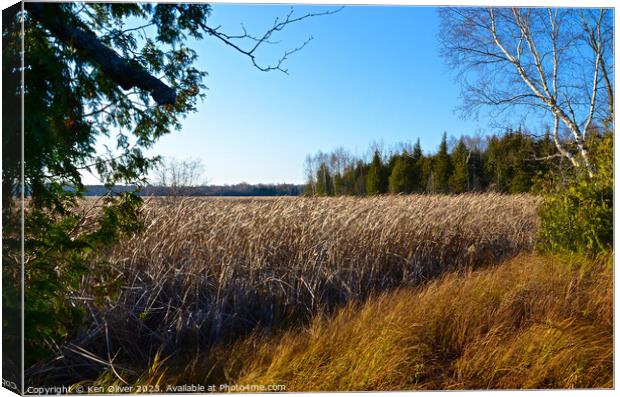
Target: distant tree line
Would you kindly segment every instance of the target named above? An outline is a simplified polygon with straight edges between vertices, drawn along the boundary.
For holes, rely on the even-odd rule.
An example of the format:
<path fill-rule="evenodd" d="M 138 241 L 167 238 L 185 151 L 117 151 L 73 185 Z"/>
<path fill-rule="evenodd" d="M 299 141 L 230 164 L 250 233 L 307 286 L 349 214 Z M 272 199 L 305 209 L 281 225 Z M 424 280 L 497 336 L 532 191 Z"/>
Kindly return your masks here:
<path fill-rule="evenodd" d="M 138 190 L 138 195 L 143 196 L 174 196 L 178 195 L 187 196 L 290 196 L 300 196 L 303 192 L 303 185 L 289 184 L 256 184 L 241 183 L 232 185 L 216 185 L 194 186 L 184 187 L 181 195 L 176 187 L 164 186 L 147 186 L 139 188 L 133 185 L 114 186 L 112 190 L 117 193 L 132 192 Z M 103 185 L 86 185 L 84 193 L 85 196 L 101 196 L 109 193 L 109 189 Z"/>
<path fill-rule="evenodd" d="M 380 149 L 373 150 L 369 159 L 356 158 L 344 149 L 340 148 L 331 153 L 319 153 L 307 157 L 305 162 L 306 182 L 304 189 L 305 195 L 328 196 L 346 195 L 369 196 L 388 193 L 438 193 L 453 194 L 489 191 L 508 193 L 530 192 L 537 176 L 545 174 L 552 170 L 561 173 L 566 166 L 567 160 L 558 155 L 551 135 L 548 131 L 540 138 L 520 130 L 509 129 L 502 134 L 484 137 L 478 136 L 463 136 L 459 139 L 451 138 L 449 142 L 445 132 L 435 154 L 424 154 L 418 140 L 415 145 L 401 145 L 400 149 L 384 155 Z"/>

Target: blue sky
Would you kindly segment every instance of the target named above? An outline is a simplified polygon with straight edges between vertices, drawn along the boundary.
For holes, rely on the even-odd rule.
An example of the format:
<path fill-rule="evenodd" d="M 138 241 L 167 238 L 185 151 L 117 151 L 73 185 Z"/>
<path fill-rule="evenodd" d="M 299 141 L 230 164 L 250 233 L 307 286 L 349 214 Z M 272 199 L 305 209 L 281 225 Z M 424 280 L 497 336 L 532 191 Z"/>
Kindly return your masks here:
<path fill-rule="evenodd" d="M 373 141 L 382 141 L 387 148 L 399 142 L 413 142 L 419 137 L 424 151 L 435 151 L 443 131 L 456 136 L 489 130 L 487 120 L 463 120 L 453 111 L 458 104 L 459 91 L 453 74 L 440 58 L 437 31 L 439 22 L 436 7 L 349 6 L 336 14 L 308 19 L 288 27 L 274 38 L 280 44 L 264 47 L 259 58 L 266 63 L 277 60 L 284 50 L 295 48 L 310 36 L 315 37 L 303 50 L 293 55 L 286 64 L 289 75 L 276 71 L 265 73 L 255 69 L 248 58 L 210 37 L 190 44 L 199 54 L 198 68 L 208 71 L 206 98 L 199 104 L 197 113 L 189 115 L 180 131 L 161 138 L 151 152 L 180 159 L 191 157 L 203 159 L 208 182 L 213 184 L 252 183 L 303 183 L 303 161 L 306 155 L 320 150 L 327 151 L 342 146 L 362 156 Z M 251 32 L 262 32 L 272 24 L 275 17 L 285 15 L 291 7 L 268 5 L 221 5 L 214 5 L 210 24 L 234 33 L 241 31 L 241 22 Z M 327 6 L 295 6 L 295 14 L 328 10 Z"/>

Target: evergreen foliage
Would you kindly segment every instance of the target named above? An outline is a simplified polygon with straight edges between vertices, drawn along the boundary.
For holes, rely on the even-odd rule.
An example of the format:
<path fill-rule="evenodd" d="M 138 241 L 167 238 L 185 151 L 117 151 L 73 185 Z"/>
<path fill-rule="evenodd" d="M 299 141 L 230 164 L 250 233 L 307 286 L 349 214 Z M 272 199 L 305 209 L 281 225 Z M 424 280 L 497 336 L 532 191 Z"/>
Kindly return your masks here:
<path fill-rule="evenodd" d="M 366 179 L 366 192 L 368 196 L 372 196 L 385 193 L 387 192 L 388 182 L 388 167 L 384 166 L 379 151 L 375 151 L 370 165 L 368 171 Z"/>
<path fill-rule="evenodd" d="M 404 153 L 400 156 L 394 157 L 395 161 L 389 179 L 389 193 L 411 193 L 415 176 L 415 171 L 413 168 L 412 160 L 407 153 Z"/>
<path fill-rule="evenodd" d="M 463 193 L 469 190 L 469 162 L 470 156 L 462 138 L 456 147 L 453 151 L 451 156 L 452 168 L 452 173 L 449 178 L 450 192 L 458 194 Z"/>
<path fill-rule="evenodd" d="M 444 133 L 440 144 L 438 152 L 433 159 L 432 171 L 433 179 L 432 177 L 431 192 L 434 193 L 449 193 L 449 180 L 452 173 L 452 167 L 450 157 L 448 152 L 447 135 L 448 134 Z"/>
<path fill-rule="evenodd" d="M 555 147 L 547 131 L 542 138 L 536 138 L 533 134 L 518 130 L 507 129 L 505 133 L 498 135 L 490 135 L 483 140 L 466 136 L 459 138 L 450 151 L 447 134 L 443 134 L 440 145 L 436 153 L 423 154 L 419 138 L 412 148 L 409 146 L 386 156 L 376 150 L 368 163 L 340 150 L 330 156 L 346 155 L 342 172 L 323 159 L 330 157 L 322 152 L 314 157 L 316 171 L 307 183 L 305 190 L 307 194 L 326 195 L 346 195 L 369 196 L 386 193 L 396 194 L 403 193 L 441 193 L 454 194 L 489 191 L 503 193 L 518 193 L 531 192 L 540 176 L 553 172 L 566 178 L 569 166 L 563 158 L 555 155 Z"/>
<path fill-rule="evenodd" d="M 409 179 L 411 193 L 420 192 L 423 188 L 425 181 L 425 176 L 423 172 L 423 165 L 424 159 L 420 142 L 418 137 L 411 154 L 410 159 L 412 166 L 412 172 Z"/>

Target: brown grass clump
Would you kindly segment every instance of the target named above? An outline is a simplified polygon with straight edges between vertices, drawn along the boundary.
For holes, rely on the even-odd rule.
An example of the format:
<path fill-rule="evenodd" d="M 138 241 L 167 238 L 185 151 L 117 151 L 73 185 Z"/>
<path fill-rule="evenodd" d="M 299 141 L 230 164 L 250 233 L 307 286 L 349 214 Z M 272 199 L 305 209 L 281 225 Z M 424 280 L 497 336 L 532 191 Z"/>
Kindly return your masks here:
<path fill-rule="evenodd" d="M 579 258 L 560 258 L 523 255 L 497 267 L 476 271 L 469 275 L 453 272 L 424 286 L 382 294 L 362 305 L 350 304 L 330 318 L 317 317 L 308 328 L 291 330 L 278 337 L 253 337 L 198 357 L 189 366 L 170 368 L 160 382 L 172 384 L 187 382 L 225 382 L 229 384 L 285 385 L 287 391 L 392 390 L 431 389 L 613 388 L 613 273 L 611 256 L 592 261 Z M 212 370 L 217 364 L 223 367 L 218 371 Z"/>

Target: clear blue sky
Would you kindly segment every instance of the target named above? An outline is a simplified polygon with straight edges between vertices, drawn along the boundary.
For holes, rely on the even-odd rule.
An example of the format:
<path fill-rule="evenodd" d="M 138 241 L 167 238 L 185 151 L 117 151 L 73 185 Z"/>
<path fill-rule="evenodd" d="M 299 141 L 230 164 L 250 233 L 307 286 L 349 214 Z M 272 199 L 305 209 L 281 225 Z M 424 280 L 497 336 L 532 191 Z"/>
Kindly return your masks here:
<path fill-rule="evenodd" d="M 211 38 L 191 44 L 199 56 L 198 67 L 208 71 L 206 99 L 199 104 L 199 111 L 184 120 L 182 130 L 163 137 L 151 152 L 180 159 L 190 157 L 202 159 L 210 184 L 303 182 L 303 160 L 307 154 L 343 146 L 355 153 L 364 154 L 372 141 L 381 141 L 388 147 L 399 142 L 415 141 L 419 137 L 424 151 L 435 151 L 443 131 L 455 136 L 489 130 L 487 120 L 462 120 L 454 112 L 460 94 L 453 75 L 439 56 L 437 8 L 427 7 L 349 6 L 337 14 L 313 18 L 289 26 L 275 38 L 281 44 L 263 47 L 260 60 L 275 61 L 285 49 L 295 48 L 311 35 L 315 38 L 301 51 L 293 55 L 286 64 L 290 75 L 275 71 L 266 73 L 254 69 L 247 57 Z M 250 32 L 261 32 L 270 26 L 276 16 L 284 16 L 291 7 L 264 5 L 222 5 L 214 5 L 210 24 L 232 32 L 240 32 L 242 22 Z M 296 14 L 331 9 L 324 6 L 295 6 Z"/>

